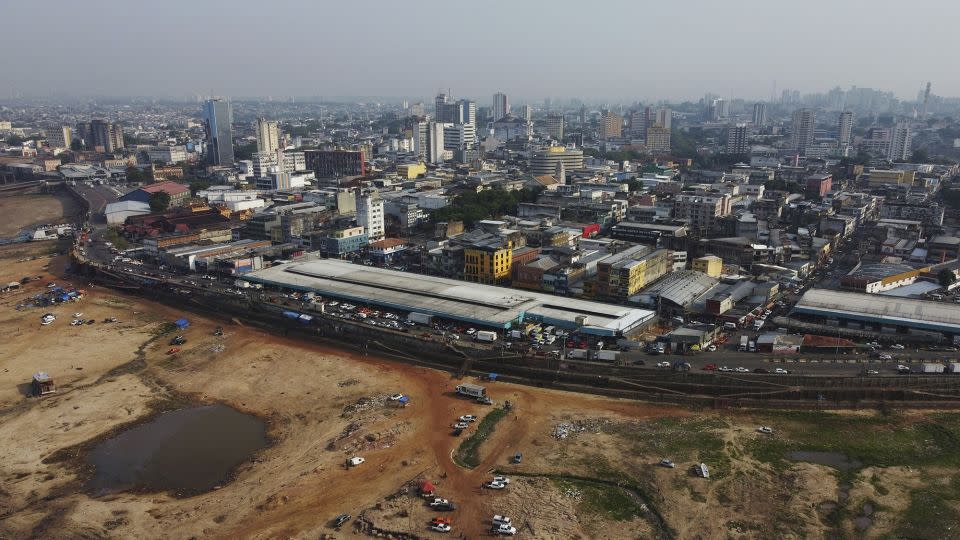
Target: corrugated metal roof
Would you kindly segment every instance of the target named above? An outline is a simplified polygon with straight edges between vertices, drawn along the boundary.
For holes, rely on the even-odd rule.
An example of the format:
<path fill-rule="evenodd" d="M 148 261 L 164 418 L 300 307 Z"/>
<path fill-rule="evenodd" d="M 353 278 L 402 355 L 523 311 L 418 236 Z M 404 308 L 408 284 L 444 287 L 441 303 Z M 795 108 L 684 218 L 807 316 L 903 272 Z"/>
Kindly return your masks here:
<path fill-rule="evenodd" d="M 803 296 L 794 308 L 797 312 L 828 316 L 839 315 L 891 325 L 901 325 L 920 328 L 956 332 L 960 331 L 960 307 L 953 304 L 861 293 L 820 289 L 810 289 Z"/>

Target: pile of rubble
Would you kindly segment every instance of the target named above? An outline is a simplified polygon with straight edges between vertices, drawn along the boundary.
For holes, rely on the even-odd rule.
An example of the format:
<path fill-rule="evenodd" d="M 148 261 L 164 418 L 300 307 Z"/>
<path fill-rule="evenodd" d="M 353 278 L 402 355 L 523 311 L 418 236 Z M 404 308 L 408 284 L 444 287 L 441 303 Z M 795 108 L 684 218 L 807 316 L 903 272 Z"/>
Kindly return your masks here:
<path fill-rule="evenodd" d="M 345 418 L 357 413 L 361 412 L 385 407 L 389 400 L 389 396 L 385 395 L 377 395 L 379 396 L 367 397 L 361 397 L 354 403 L 346 406 L 343 410 L 341 416 Z"/>
<path fill-rule="evenodd" d="M 560 440 L 565 439 L 572 435 L 586 432 L 595 433 L 600 433 L 605 425 L 611 422 L 605 419 L 588 419 L 586 420 L 578 420 L 570 422 L 564 422 L 556 425 L 551 433 L 553 437 Z"/>

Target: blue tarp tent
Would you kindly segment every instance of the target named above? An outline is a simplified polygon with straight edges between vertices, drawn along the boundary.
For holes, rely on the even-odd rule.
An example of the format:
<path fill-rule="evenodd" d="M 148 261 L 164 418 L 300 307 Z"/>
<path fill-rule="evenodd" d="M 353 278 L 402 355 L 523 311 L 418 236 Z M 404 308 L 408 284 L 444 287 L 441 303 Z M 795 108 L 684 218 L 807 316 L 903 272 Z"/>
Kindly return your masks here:
<path fill-rule="evenodd" d="M 488 376 L 488 380 L 492 381 L 496 381 L 498 376 L 497 373 L 489 373 Z"/>
<path fill-rule="evenodd" d="M 409 397 L 404 395 L 398 400 L 400 403 L 405 405 L 406 404 L 410 401 L 410 398 Z"/>
<path fill-rule="evenodd" d="M 184 329 L 188 327 L 189 323 L 187 319 L 183 318 L 177 320 L 173 323 L 176 325 L 178 329 Z"/>

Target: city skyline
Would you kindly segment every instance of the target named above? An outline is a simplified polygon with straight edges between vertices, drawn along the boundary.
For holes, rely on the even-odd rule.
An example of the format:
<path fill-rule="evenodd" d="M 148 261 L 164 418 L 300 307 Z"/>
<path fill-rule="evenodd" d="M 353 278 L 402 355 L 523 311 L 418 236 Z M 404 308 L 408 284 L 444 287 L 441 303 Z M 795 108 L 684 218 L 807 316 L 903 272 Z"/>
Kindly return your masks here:
<path fill-rule="evenodd" d="M 193 4 L 172 0 L 145 18 L 140 6 L 107 1 L 98 8 L 55 1 L 58 18 L 37 19 L 28 5 L 16 4 L 6 7 L 10 19 L 31 22 L 11 27 L 0 40 L 7 52 L 29 42 L 28 56 L 7 54 L 0 58 L 0 72 L 11 75 L 0 89 L 0 95 L 181 97 L 195 95 L 249 96 L 428 97 L 439 88 L 454 88 L 454 95 L 486 102 L 499 90 L 516 102 L 577 96 L 612 101 L 697 100 L 706 93 L 749 100 L 768 100 L 786 88 L 808 93 L 834 87 L 868 87 L 893 91 L 898 98 L 912 100 L 929 80 L 935 95 L 960 96 L 960 75 L 951 70 L 949 34 L 936 28 L 960 16 L 960 6 L 930 0 L 914 3 L 910 9 L 931 31 L 912 33 L 910 47 L 903 46 L 901 20 L 890 16 L 891 2 L 850 2 L 839 5 L 819 0 L 806 3 L 802 12 L 763 8 L 755 2 L 742 2 L 743 9 L 692 0 L 649 6 L 617 1 L 600 6 L 594 23 L 582 23 L 575 4 L 510 5 L 508 15 L 491 27 L 464 17 L 451 25 L 436 2 L 418 3 L 415 9 L 395 4 L 379 5 L 376 13 L 353 24 L 327 24 L 348 17 L 345 7 L 281 1 L 266 9 L 252 3 L 232 2 L 229 11 L 212 4 Z M 81 58 L 63 54 L 62 41 L 86 42 L 97 54 Z M 648 21 L 641 32 L 603 22 L 618 20 Z M 478 11 L 494 11 L 509 5 L 497 0 L 478 7 Z M 414 31 L 398 32 L 395 23 L 406 20 L 415 25 Z M 31 39 L 38 31 L 62 37 L 56 41 Z M 258 8 L 258 17 L 245 17 L 246 7 Z M 863 32 L 888 39 L 856 39 Z M 203 61 L 216 50 L 218 63 Z M 99 76 L 107 68 L 120 75 Z M 524 43 L 548 44 L 521 48 Z"/>

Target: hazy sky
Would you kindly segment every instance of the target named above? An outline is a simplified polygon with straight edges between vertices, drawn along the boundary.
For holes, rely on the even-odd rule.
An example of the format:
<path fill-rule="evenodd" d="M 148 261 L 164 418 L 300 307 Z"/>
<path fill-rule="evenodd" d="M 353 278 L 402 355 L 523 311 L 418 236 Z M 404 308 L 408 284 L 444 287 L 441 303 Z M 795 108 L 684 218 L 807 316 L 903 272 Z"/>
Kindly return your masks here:
<path fill-rule="evenodd" d="M 27 94 L 178 96 L 212 93 L 229 96 L 409 96 L 429 100 L 439 87 L 486 102 L 494 91 L 504 91 L 515 101 L 548 97 L 578 97 L 615 100 L 697 99 L 707 92 L 750 99 L 769 98 L 775 81 L 778 94 L 785 87 L 806 92 L 853 85 L 890 90 L 912 100 L 926 81 L 933 81 L 933 94 L 960 96 L 960 57 L 954 28 L 960 19 L 958 0 L 726 0 L 580 0 L 368 1 L 290 0 L 48 0 L 41 3 L 7 0 L 0 9 L 5 23 L 0 34 L 0 97 L 15 91 Z"/>

